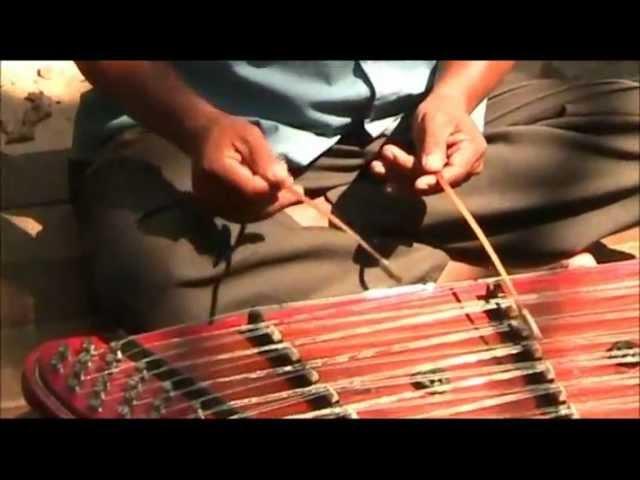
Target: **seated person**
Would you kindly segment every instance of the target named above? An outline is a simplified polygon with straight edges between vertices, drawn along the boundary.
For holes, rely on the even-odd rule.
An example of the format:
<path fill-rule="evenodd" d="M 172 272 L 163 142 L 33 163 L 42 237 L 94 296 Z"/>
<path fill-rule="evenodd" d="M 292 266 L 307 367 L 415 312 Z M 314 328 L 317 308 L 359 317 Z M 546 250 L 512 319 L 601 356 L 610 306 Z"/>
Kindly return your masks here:
<path fill-rule="evenodd" d="M 639 84 L 622 80 L 573 84 L 558 80 L 539 80 L 498 88 L 514 62 L 490 61 L 279 61 L 133 62 L 78 62 L 79 69 L 95 88 L 84 97 L 77 117 L 75 147 L 88 166 L 80 181 L 77 204 L 82 227 L 91 247 L 91 282 L 100 310 L 112 324 L 132 334 L 187 322 L 205 322 L 214 315 L 255 306 L 348 294 L 396 285 L 349 235 L 324 223 L 299 221 L 298 196 L 290 190 L 292 185 L 325 205 L 387 257 L 408 283 L 439 281 L 451 259 L 478 264 L 489 261 L 483 248 L 435 179 L 437 171 L 455 187 L 508 267 L 538 266 L 571 257 L 603 237 L 639 224 Z"/>

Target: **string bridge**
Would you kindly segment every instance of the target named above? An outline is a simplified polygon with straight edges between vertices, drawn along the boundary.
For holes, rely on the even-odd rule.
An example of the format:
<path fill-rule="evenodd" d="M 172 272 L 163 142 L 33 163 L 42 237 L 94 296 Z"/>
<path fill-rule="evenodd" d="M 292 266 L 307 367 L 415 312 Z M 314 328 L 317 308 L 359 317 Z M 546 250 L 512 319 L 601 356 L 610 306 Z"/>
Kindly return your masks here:
<path fill-rule="evenodd" d="M 495 306 L 490 315 L 492 320 L 510 326 L 507 334 L 509 340 L 522 346 L 522 351 L 518 356 L 518 361 L 525 362 L 541 362 L 544 368 L 537 374 L 528 377 L 531 384 L 545 384 L 555 387 L 546 395 L 537 398 L 539 405 L 544 411 L 551 408 L 556 410 L 556 416 L 562 418 L 577 418 L 576 409 L 568 401 L 566 391 L 562 385 L 557 381 L 555 372 L 551 363 L 545 359 L 542 347 L 538 340 L 542 337 L 530 328 L 537 325 L 529 310 L 518 305 L 515 299 L 508 295 L 501 281 L 497 280 L 488 284 L 484 299 Z"/>
<path fill-rule="evenodd" d="M 541 338 L 535 319 L 528 309 L 518 304 L 514 298 L 507 294 L 503 284 L 499 279 L 488 284 L 484 298 L 489 303 L 495 306 L 495 311 L 497 314 L 493 319 L 503 322 L 507 322 L 515 335 L 522 339 Z"/>
<path fill-rule="evenodd" d="M 295 388 L 306 388 L 318 384 L 320 378 L 318 373 L 303 362 L 297 349 L 288 343 L 283 341 L 283 335 L 275 326 L 267 323 L 260 309 L 251 309 L 247 315 L 248 326 L 244 331 L 245 337 L 253 344 L 258 347 L 266 347 L 270 349 L 263 352 L 273 367 L 293 367 L 292 373 L 286 375 L 287 382 Z M 313 408 L 324 409 L 339 404 L 339 395 L 331 388 L 326 386 L 308 399 L 307 401 Z"/>

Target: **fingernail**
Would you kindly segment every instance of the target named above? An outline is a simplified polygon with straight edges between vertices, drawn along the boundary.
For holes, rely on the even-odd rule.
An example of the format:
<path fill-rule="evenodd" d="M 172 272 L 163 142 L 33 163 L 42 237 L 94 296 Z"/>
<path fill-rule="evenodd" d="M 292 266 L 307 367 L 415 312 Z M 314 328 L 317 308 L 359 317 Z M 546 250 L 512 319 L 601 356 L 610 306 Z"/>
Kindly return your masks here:
<path fill-rule="evenodd" d="M 385 169 L 382 163 L 378 161 L 375 161 L 371 163 L 371 169 L 376 173 L 380 175 L 384 175 L 385 173 Z"/>
<path fill-rule="evenodd" d="M 443 168 L 444 164 L 444 159 L 441 155 L 437 154 L 432 154 L 424 157 L 422 162 L 424 170 L 431 171 L 439 171 Z"/>
<path fill-rule="evenodd" d="M 275 179 L 281 181 L 287 181 L 290 177 L 286 163 L 282 162 L 276 164 L 272 169 L 272 174 Z"/>
<path fill-rule="evenodd" d="M 435 185 L 437 181 L 434 177 L 430 176 L 424 176 L 419 178 L 418 178 L 415 183 L 415 187 L 418 189 L 426 189 L 430 188 Z"/>

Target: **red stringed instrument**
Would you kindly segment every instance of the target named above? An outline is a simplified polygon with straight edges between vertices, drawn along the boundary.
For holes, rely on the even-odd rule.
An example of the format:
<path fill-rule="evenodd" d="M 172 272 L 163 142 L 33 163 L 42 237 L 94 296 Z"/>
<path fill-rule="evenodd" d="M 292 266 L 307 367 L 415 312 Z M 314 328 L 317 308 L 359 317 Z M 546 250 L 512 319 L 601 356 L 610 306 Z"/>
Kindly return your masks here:
<path fill-rule="evenodd" d="M 445 285 L 419 285 L 372 291 L 352 296 L 269 307 L 220 316 L 209 324 L 181 326 L 109 342 L 98 338 L 73 338 L 45 343 L 27 358 L 23 380 L 25 397 L 34 409 L 58 417 L 93 418 L 488 418 L 640 418 L 639 261 L 635 260 L 591 267 L 530 273 L 511 277 L 522 302 L 538 324 L 543 339 L 532 338 L 499 281 L 491 279 Z"/>

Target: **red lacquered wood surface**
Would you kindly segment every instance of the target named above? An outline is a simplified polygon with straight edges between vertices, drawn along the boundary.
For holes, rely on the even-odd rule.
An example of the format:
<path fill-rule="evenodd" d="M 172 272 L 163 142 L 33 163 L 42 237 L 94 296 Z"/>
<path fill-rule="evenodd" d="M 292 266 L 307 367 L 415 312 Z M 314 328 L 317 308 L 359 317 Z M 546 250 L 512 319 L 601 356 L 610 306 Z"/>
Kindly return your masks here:
<path fill-rule="evenodd" d="M 345 297 L 263 308 L 258 322 L 250 323 L 247 311 L 216 318 L 210 325 L 182 326 L 132 337 L 109 346 L 99 338 L 73 338 L 45 343 L 27 358 L 23 380 L 25 395 L 33 407 L 55 416 L 86 418 L 331 418 L 337 416 L 364 418 L 640 418 L 639 262 L 635 260 L 616 264 L 522 275 L 512 278 L 521 301 L 536 320 L 544 337 L 539 342 L 521 335 L 499 307 L 511 301 L 485 297 L 490 280 L 438 286 L 412 286 Z M 61 346 L 67 347 L 70 355 L 52 366 Z"/>

